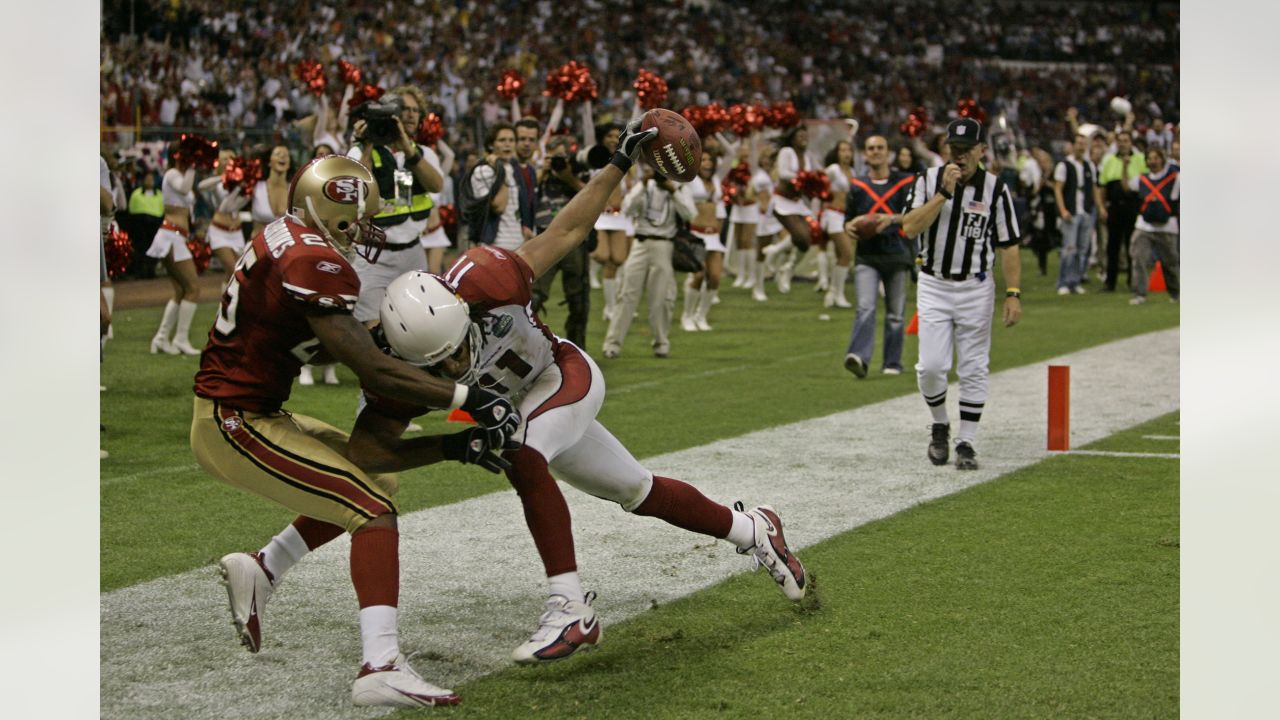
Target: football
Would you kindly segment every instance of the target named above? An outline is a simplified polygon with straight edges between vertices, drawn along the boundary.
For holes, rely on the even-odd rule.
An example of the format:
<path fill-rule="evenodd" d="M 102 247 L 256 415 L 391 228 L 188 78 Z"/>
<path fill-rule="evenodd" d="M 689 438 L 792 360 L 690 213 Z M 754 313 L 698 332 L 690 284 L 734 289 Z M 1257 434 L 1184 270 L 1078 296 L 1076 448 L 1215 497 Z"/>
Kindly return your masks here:
<path fill-rule="evenodd" d="M 878 215 L 866 215 L 854 222 L 853 228 L 856 239 L 861 240 L 866 240 L 876 235 L 876 230 L 878 223 Z"/>
<path fill-rule="evenodd" d="M 655 108 L 646 112 L 642 119 L 641 131 L 658 127 L 658 135 L 644 145 L 641 151 L 641 157 L 662 175 L 674 181 L 688 182 L 697 177 L 702 153 L 700 138 L 691 124 L 680 114 L 661 108 Z"/>

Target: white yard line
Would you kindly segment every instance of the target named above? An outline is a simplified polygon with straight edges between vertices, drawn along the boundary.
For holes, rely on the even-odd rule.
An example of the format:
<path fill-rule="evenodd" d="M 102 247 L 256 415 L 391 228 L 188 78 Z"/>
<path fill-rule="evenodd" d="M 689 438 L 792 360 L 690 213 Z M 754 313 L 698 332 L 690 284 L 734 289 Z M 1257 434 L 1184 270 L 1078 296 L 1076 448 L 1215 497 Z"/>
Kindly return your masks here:
<path fill-rule="evenodd" d="M 1053 454 L 1108 457 L 1147 458 L 1180 459 L 1180 454 L 1174 453 L 1156 453 L 1134 452 L 1104 451 L 1090 450 L 1073 450 Z"/>
<path fill-rule="evenodd" d="M 1162 441 L 1176 441 L 1180 440 L 1180 436 L 1166 435 L 1143 435 L 1142 438 L 1144 439 Z"/>
<path fill-rule="evenodd" d="M 977 447 L 982 467 L 976 473 L 931 466 L 925 457 L 930 417 L 921 399 L 914 395 L 645 459 L 655 473 L 691 480 L 709 496 L 723 502 L 770 503 L 780 510 L 792 548 L 801 548 L 910 507 L 995 478 L 1049 457 L 1045 448 L 1047 363 L 1072 365 L 1072 443 L 1080 446 L 1178 409 L 1178 392 L 1147 393 L 1149 377 L 1179 375 L 1179 331 L 1172 329 L 1110 344 L 994 375 Z M 297 566 L 271 601 L 264 623 L 264 648 L 258 656 L 244 652 L 233 638 L 223 591 L 211 566 L 101 595 L 101 715 L 111 719 L 369 718 L 380 713 L 350 706 L 349 686 L 360 659 L 355 603 L 347 568 L 348 540 L 339 538 Z M 430 651 L 432 657 L 415 662 L 424 677 L 452 687 L 508 666 L 510 649 L 532 631 L 543 602 L 543 577 L 514 492 L 505 491 L 401 517 L 402 636 L 405 649 Z M 597 607 L 606 626 L 744 572 L 747 562 L 727 545 L 678 530 L 653 519 L 627 515 L 616 506 L 567 488 L 584 583 L 599 592 Z M 779 610 L 774 584 L 762 573 L 750 589 L 771 612 Z M 958 399 L 954 385 L 949 397 L 953 410 Z M 853 383 L 836 368 L 839 383 Z"/>

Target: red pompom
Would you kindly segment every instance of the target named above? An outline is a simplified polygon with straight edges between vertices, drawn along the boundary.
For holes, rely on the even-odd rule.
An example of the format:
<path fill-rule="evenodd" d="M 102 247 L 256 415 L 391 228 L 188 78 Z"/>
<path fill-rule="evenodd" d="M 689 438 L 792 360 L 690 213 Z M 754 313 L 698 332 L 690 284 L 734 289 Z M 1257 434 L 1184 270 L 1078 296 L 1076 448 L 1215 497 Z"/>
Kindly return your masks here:
<path fill-rule="evenodd" d="M 830 180 L 824 171 L 799 171 L 792 181 L 793 185 L 800 194 L 810 198 L 817 198 L 823 200 L 830 200 Z"/>
<path fill-rule="evenodd" d="M 598 96 L 598 91 L 595 83 L 590 74 L 589 68 L 575 60 L 567 63 L 548 75 L 543 95 L 556 97 L 568 102 L 576 102 L 586 100 L 595 100 Z"/>
<path fill-rule="evenodd" d="M 794 127 L 800 123 L 800 117 L 798 112 L 794 105 L 791 101 L 784 101 L 770 105 L 766 112 L 766 124 L 770 127 L 784 129 Z"/>
<path fill-rule="evenodd" d="M 262 164 L 260 159 L 247 160 L 241 157 L 233 157 L 228 162 L 222 173 L 222 185 L 225 190 L 231 191 L 239 184 L 242 188 L 242 196 L 251 197 L 257 182 L 262 178 Z"/>
<path fill-rule="evenodd" d="M 748 164 L 741 161 L 730 170 L 722 181 L 721 188 L 723 201 L 726 206 L 732 205 L 750 180 L 751 174 Z"/>
<path fill-rule="evenodd" d="M 354 108 L 366 102 L 379 99 L 385 93 L 384 89 L 378 86 L 370 84 L 366 84 L 357 88 L 348 102 L 349 107 Z"/>
<path fill-rule="evenodd" d="M 637 98 L 642 108 L 647 110 L 661 106 L 666 100 L 668 93 L 668 85 L 663 78 L 641 67 L 633 86 L 637 93 Z"/>
<path fill-rule="evenodd" d="M 296 67 L 299 78 L 308 88 L 317 97 L 323 94 L 326 88 L 327 81 L 322 63 L 307 59 L 298 62 Z"/>
<path fill-rule="evenodd" d="M 360 69 L 351 63 L 345 60 L 339 60 L 338 65 L 339 71 L 344 83 L 348 85 L 360 86 L 362 74 Z"/>
<path fill-rule="evenodd" d="M 126 272 L 132 260 L 133 254 L 133 248 L 132 241 L 128 234 L 113 220 L 110 224 L 104 239 L 104 250 L 108 273 L 111 278 L 118 278 Z"/>
<path fill-rule="evenodd" d="M 907 119 L 900 124 L 900 131 L 905 135 L 912 138 L 918 137 L 927 126 L 928 122 L 927 112 L 923 106 L 916 106 L 909 114 Z"/>
<path fill-rule="evenodd" d="M 218 159 L 218 143 L 200 135 L 190 134 L 181 134 L 179 140 L 177 149 L 172 156 L 175 161 L 184 161 L 197 168 L 214 168 Z"/>
<path fill-rule="evenodd" d="M 458 218 L 456 207 L 452 204 L 439 206 L 439 216 L 442 226 L 449 228 L 456 227 Z"/>
<path fill-rule="evenodd" d="M 767 109 L 761 104 L 746 105 L 739 103 L 729 107 L 727 111 L 730 127 L 738 136 L 745 136 L 752 131 L 758 130 L 764 126 Z"/>
<path fill-rule="evenodd" d="M 501 79 L 496 89 L 501 98 L 510 100 L 518 98 L 522 93 L 525 86 L 525 80 L 519 71 L 512 69 L 507 69 L 502 72 Z"/>
<path fill-rule="evenodd" d="M 811 235 L 810 240 L 812 244 L 820 246 L 825 245 L 826 238 L 821 226 L 817 219 L 812 216 L 806 216 L 805 220 L 809 228 Z"/>
<path fill-rule="evenodd" d="M 211 248 L 204 238 L 199 238 L 193 237 L 188 239 L 186 244 L 191 254 L 198 274 L 202 274 L 209 266 L 212 255 Z"/>
<path fill-rule="evenodd" d="M 442 119 L 436 113 L 427 113 L 423 118 L 417 130 L 415 138 L 416 142 L 432 147 L 443 137 L 444 131 Z"/>
<path fill-rule="evenodd" d="M 969 98 L 960 99 L 957 105 L 957 114 L 963 118 L 971 118 L 985 125 L 986 119 L 986 115 L 985 110 L 980 107 L 975 99 Z"/>

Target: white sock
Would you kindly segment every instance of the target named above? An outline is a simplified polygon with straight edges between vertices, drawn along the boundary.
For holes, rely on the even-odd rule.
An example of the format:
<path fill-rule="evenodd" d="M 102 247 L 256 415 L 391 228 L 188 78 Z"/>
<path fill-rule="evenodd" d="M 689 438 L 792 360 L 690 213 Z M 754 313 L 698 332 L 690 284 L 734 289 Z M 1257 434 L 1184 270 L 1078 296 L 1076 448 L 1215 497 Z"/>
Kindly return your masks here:
<path fill-rule="evenodd" d="M 933 418 L 933 423 L 940 423 L 949 424 L 949 419 L 945 403 L 942 403 L 937 406 L 930 406 L 930 410 Z"/>
<path fill-rule="evenodd" d="M 548 577 L 548 594 L 561 596 L 576 601 L 581 600 L 585 595 L 579 575 L 576 571 L 572 571 Z"/>
<path fill-rule="evenodd" d="M 820 251 L 817 255 L 816 259 L 818 268 L 818 282 L 829 284 L 831 277 L 831 259 L 829 251 Z"/>
<path fill-rule="evenodd" d="M 695 314 L 700 290 L 693 288 L 691 280 L 692 280 L 692 275 L 689 281 L 686 282 L 684 288 L 684 307 L 682 316 L 682 320 L 685 318 L 692 318 Z"/>
<path fill-rule="evenodd" d="M 753 519 L 744 512 L 732 510 L 733 520 L 731 529 L 725 539 L 740 549 L 749 549 L 755 545 L 755 527 Z"/>
<path fill-rule="evenodd" d="M 399 657 L 398 634 L 398 611 L 396 607 L 380 605 L 363 608 L 359 612 L 359 621 L 361 632 L 363 662 L 372 667 L 381 667 L 392 664 Z"/>
<path fill-rule="evenodd" d="M 604 277 L 602 280 L 602 286 L 605 304 L 605 311 L 611 314 L 616 304 L 619 280 L 616 277 L 612 278 Z"/>
<path fill-rule="evenodd" d="M 961 419 L 959 425 L 959 430 L 956 438 L 957 442 L 967 442 L 973 445 L 975 440 L 978 426 L 978 421 L 967 420 Z"/>
<path fill-rule="evenodd" d="M 198 305 L 193 302 L 182 300 L 178 307 L 178 313 L 176 330 L 174 336 L 174 342 L 181 342 L 189 345 L 189 334 L 192 321 Z"/>
<path fill-rule="evenodd" d="M 171 299 L 166 303 L 161 322 L 155 337 L 167 341 L 171 337 L 177 318 L 179 306 L 178 302 Z"/>
<path fill-rule="evenodd" d="M 278 584 L 284 575 L 295 564 L 307 555 L 310 551 L 305 541 L 295 527 L 291 524 L 273 538 L 260 551 L 267 569 Z"/>

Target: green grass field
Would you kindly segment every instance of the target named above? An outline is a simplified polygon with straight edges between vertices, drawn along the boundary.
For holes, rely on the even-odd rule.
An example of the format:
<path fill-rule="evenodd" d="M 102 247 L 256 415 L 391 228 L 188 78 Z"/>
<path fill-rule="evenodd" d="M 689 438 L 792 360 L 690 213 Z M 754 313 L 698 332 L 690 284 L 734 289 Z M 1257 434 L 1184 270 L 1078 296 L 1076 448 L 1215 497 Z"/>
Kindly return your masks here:
<path fill-rule="evenodd" d="M 806 563 L 824 568 L 817 586 L 821 608 L 761 613 L 737 586 L 760 578 L 739 577 L 609 629 L 608 649 L 537 671 L 513 668 L 459 688 L 467 699 L 457 716 L 653 717 L 756 716 L 778 713 L 788 717 L 1170 717 L 1178 713 L 1178 460 L 1063 455 L 981 486 L 859 528 L 807 549 Z M 883 377 L 878 356 L 867 379 L 856 382 L 841 366 L 853 311 L 824 310 L 808 283 L 761 306 L 726 282 L 708 334 L 673 330 L 671 359 L 652 358 L 642 312 L 619 359 L 601 362 L 610 391 L 601 419 L 640 458 L 915 393 L 915 376 Z M 147 355 L 147 343 L 159 318 L 159 308 L 121 312 L 102 367 L 104 446 L 112 456 L 101 465 L 101 588 L 103 592 L 208 565 L 225 552 L 258 547 L 292 515 L 219 483 L 197 468 L 188 448 L 192 379 L 198 358 Z M 1024 262 L 1024 323 L 994 330 L 992 372 L 1179 324 L 1178 308 L 1161 297 L 1134 309 L 1122 294 L 1058 297 L 1031 262 Z M 472 469 L 447 465 L 402 474 L 400 505 L 404 513 L 508 488 L 505 479 Z M 296 388 L 288 408 L 344 427 L 354 420 L 355 377 L 343 368 L 339 387 Z M 1143 435 L 1177 436 L 1176 414 L 1102 441 L 1099 450 L 1176 453 L 1177 442 L 1143 439 Z M 596 291 L 587 351 L 597 354 L 604 330 Z M 912 453 L 922 450 L 929 417 L 920 406 L 921 437 L 906 441 Z M 208 328 L 215 310 L 203 304 L 193 327 Z M 909 368 L 916 356 L 915 337 L 908 337 L 904 359 Z M 564 307 L 552 306 L 548 324 L 559 330 Z M 444 429 L 443 419 L 427 418 L 426 433 Z"/>

